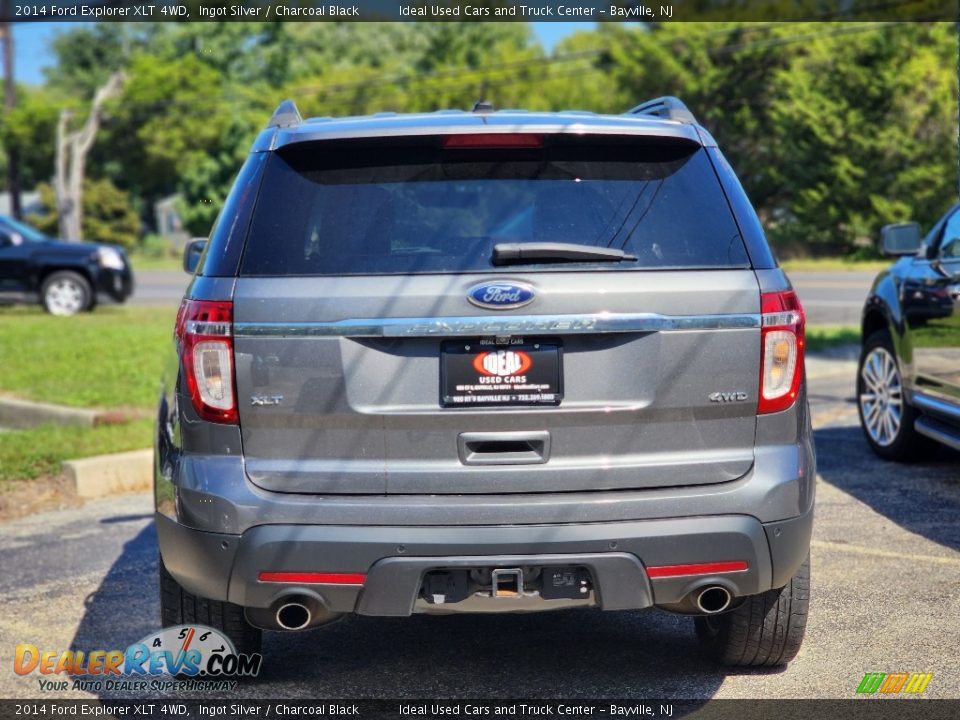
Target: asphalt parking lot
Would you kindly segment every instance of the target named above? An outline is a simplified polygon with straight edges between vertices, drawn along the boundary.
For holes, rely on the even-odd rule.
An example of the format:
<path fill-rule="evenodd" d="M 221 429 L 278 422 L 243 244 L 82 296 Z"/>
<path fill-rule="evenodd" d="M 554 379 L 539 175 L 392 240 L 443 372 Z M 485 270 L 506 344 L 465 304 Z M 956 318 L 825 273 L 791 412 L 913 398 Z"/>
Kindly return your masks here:
<path fill-rule="evenodd" d="M 809 628 L 801 655 L 785 670 L 727 671 L 699 656 L 691 620 L 662 612 L 605 613 L 587 610 L 525 616 L 414 617 L 409 619 L 357 618 L 304 634 L 266 634 L 264 666 L 258 681 L 241 684 L 229 697 L 303 699 L 322 698 L 565 697 L 744 698 L 851 698 L 865 672 L 933 672 L 926 697 L 960 698 L 960 670 L 956 663 L 960 624 L 960 455 L 944 450 L 918 465 L 898 466 L 872 457 L 860 433 L 852 400 L 853 369 L 850 361 L 812 362 L 810 388 L 819 464 L 818 508 L 812 552 L 813 594 Z M 79 509 L 47 513 L 0 525 L 0 549 L 4 571 L 0 575 L 0 645 L 8 659 L 0 676 L 0 698 L 40 697 L 36 676 L 14 676 L 9 663 L 15 644 L 29 642 L 49 650 L 122 648 L 157 629 L 156 548 L 149 495 L 139 494 L 90 503 Z M 44 697 L 83 697 L 74 691 Z"/>

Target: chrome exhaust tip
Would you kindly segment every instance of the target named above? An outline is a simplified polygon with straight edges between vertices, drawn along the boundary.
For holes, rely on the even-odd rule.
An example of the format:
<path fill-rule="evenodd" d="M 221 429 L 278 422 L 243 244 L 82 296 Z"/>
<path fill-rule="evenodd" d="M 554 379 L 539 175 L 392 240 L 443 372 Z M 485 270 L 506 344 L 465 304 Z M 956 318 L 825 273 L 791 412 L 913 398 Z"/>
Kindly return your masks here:
<path fill-rule="evenodd" d="M 301 602 L 297 601 L 292 601 L 280 605 L 276 611 L 275 618 L 278 625 L 285 630 L 295 631 L 304 629 L 310 625 L 312 618 L 312 613 L 309 607 Z"/>
<path fill-rule="evenodd" d="M 246 607 L 243 611 L 248 622 L 254 626 L 266 630 L 303 631 L 335 622 L 343 618 L 342 614 L 330 610 L 323 599 L 307 589 L 302 589 L 298 592 L 286 593 L 272 602 L 269 607 L 262 608 L 254 607 Z"/>
<path fill-rule="evenodd" d="M 731 593 L 725 588 L 718 585 L 708 586 L 698 592 L 696 596 L 696 605 L 699 610 L 706 614 L 714 614 L 722 612 L 730 606 L 732 599 Z"/>

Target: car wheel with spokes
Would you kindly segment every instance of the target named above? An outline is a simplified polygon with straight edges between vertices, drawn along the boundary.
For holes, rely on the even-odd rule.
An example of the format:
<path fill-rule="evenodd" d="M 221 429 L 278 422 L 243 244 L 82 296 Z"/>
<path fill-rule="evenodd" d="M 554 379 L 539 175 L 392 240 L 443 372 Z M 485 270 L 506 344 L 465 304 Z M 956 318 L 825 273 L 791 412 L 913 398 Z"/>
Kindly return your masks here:
<path fill-rule="evenodd" d="M 53 315 L 68 316 L 76 314 L 85 310 L 92 305 L 93 293 L 90 284 L 83 276 L 77 273 L 68 271 L 62 271 L 51 274 L 44 282 L 42 288 L 42 298 L 45 309 Z"/>
<path fill-rule="evenodd" d="M 784 666 L 798 654 L 805 634 L 810 596 L 810 562 L 809 555 L 786 586 L 744 598 L 742 603 L 732 610 L 721 614 L 695 617 L 695 626 L 698 640 L 708 655 L 723 665 L 745 667 Z"/>
<path fill-rule="evenodd" d="M 864 342 L 857 374 L 857 402 L 861 423 L 866 439 L 875 453 L 884 459 L 903 461 L 916 457 L 919 450 L 926 446 L 925 439 L 914 431 L 914 423 L 917 413 L 907 401 L 904 391 L 901 371 L 888 331 L 882 330 L 874 333 Z"/>

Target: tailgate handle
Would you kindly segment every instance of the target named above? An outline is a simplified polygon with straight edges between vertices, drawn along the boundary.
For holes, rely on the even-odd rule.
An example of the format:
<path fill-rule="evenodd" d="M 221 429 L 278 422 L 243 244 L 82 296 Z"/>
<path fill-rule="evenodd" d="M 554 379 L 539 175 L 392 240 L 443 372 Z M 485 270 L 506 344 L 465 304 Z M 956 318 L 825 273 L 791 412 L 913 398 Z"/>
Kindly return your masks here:
<path fill-rule="evenodd" d="M 464 465 L 542 464 L 548 462 L 550 451 L 550 433 L 547 431 L 481 432 L 461 433 L 458 437 L 458 452 L 460 460 Z"/>

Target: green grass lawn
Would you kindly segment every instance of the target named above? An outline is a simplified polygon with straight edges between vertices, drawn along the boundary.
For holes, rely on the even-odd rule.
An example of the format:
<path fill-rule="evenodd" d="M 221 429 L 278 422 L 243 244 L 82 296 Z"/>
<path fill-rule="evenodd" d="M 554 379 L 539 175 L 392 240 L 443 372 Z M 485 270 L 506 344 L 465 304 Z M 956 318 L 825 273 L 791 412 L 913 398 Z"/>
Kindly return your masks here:
<path fill-rule="evenodd" d="M 960 314 L 955 313 L 945 318 L 931 318 L 923 323 L 914 322 L 910 330 L 911 342 L 914 348 L 955 348 L 960 347 Z"/>
<path fill-rule="evenodd" d="M 171 341 L 176 313 L 174 309 L 104 306 L 93 312 L 65 318 L 51 316 L 34 307 L 0 309 L 0 390 L 19 397 L 73 406 L 154 410 L 156 405 L 164 356 Z M 64 460 L 150 447 L 152 442 L 152 420 L 137 420 L 129 423 L 88 428 L 50 425 L 22 431 L 0 432 L 0 493 L 12 487 L 14 482 L 58 474 Z"/>
<path fill-rule="evenodd" d="M 811 259 L 793 259 L 780 262 L 780 266 L 787 272 L 855 272 L 853 271 L 876 273 L 888 268 L 892 264 L 892 260 L 851 260 L 843 258 L 813 258 Z"/>
<path fill-rule="evenodd" d="M 0 310 L 0 390 L 25 398 L 73 406 L 112 408 L 121 407 L 150 408 L 155 406 L 165 351 L 172 337 L 176 311 L 168 308 L 102 306 L 93 312 L 70 317 L 54 317 L 37 308 L 27 307 Z"/>
<path fill-rule="evenodd" d="M 131 265 L 135 273 L 140 270 L 176 270 L 183 271 L 182 256 L 177 256 L 150 254 L 136 251 L 132 251 L 128 254 Z"/>
<path fill-rule="evenodd" d="M 0 432 L 0 492 L 10 488 L 15 481 L 59 474 L 62 462 L 66 460 L 150 447 L 152 442 L 152 420 L 138 420 L 124 424 L 87 428 L 49 425 L 21 431 Z"/>
<path fill-rule="evenodd" d="M 828 325 L 807 325 L 806 330 L 806 352 L 819 352 L 834 347 L 860 343 L 860 329 L 856 326 Z"/>

